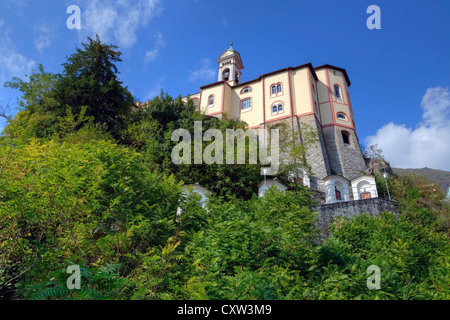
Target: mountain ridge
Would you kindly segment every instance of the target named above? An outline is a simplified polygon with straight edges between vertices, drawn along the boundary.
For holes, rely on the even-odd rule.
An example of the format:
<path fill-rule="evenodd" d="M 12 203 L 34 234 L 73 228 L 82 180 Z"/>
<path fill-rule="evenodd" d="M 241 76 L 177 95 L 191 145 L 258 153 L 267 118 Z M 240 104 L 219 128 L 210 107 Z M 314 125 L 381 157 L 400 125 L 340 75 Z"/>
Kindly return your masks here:
<path fill-rule="evenodd" d="M 438 182 L 443 190 L 446 191 L 449 186 L 450 188 L 450 172 L 448 171 L 428 168 L 427 166 L 423 168 L 392 168 L 393 172 L 398 175 L 402 175 L 413 174 L 420 175 L 424 176 L 433 181 Z"/>

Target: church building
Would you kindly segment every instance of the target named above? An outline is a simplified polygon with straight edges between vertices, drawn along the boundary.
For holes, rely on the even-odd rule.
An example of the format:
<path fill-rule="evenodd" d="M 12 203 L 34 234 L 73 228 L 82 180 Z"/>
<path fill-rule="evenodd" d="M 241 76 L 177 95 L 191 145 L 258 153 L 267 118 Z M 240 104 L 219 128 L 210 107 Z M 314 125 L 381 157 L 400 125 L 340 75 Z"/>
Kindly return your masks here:
<path fill-rule="evenodd" d="M 364 199 L 378 197 L 374 177 L 365 175 L 366 165 L 360 148 L 349 90 L 351 82 L 345 69 L 327 64 L 316 67 L 309 63 L 265 73 L 254 79 L 246 81 L 242 80 L 244 65 L 241 57 L 231 44 L 228 50 L 222 53 L 217 61 L 218 65 L 218 81 L 200 87 L 200 92 L 190 95 L 196 107 L 207 115 L 220 118 L 225 115 L 234 119 L 244 121 L 252 128 L 257 129 L 283 122 L 298 136 L 298 141 L 302 144 L 302 131 L 306 126 L 317 133 L 318 141 L 315 145 L 309 148 L 306 157 L 312 172 L 304 172 L 303 183 L 314 189 L 325 192 L 327 203 Z"/>

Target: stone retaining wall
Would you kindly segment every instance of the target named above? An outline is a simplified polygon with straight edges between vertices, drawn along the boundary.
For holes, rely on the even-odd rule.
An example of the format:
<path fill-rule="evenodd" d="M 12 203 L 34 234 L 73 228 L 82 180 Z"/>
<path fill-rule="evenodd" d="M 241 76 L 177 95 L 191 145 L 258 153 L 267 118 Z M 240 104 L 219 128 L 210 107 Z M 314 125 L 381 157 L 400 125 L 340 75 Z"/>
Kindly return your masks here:
<path fill-rule="evenodd" d="M 331 234 L 329 230 L 329 225 L 333 222 L 337 221 L 337 217 L 346 217 L 350 218 L 359 214 L 367 214 L 372 216 L 376 216 L 381 212 L 390 211 L 397 214 L 397 209 L 391 201 L 379 198 L 373 198 L 369 199 L 336 203 L 330 204 L 325 204 L 317 206 L 316 209 L 319 215 L 318 225 L 322 231 L 320 236 L 321 240 L 328 238 Z"/>

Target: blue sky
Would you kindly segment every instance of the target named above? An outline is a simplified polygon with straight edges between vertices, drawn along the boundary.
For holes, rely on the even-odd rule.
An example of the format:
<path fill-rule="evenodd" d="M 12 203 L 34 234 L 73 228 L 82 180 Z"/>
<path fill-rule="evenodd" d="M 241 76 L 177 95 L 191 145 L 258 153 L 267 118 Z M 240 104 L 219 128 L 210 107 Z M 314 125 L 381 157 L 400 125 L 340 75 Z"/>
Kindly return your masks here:
<path fill-rule="evenodd" d="M 72 0 L 60 1 L 2 0 L 0 4 L 0 84 L 16 76 L 23 78 L 41 63 L 48 72 L 62 72 L 61 64 L 89 36 L 98 33 L 103 41 L 119 45 L 123 62 L 118 64 L 121 79 L 137 99 L 144 101 L 152 98 L 162 89 L 174 96 L 199 92 L 199 86 L 216 81 L 217 58 L 234 40 L 234 48 L 240 52 L 245 67 L 242 80 L 246 81 L 275 70 L 310 62 L 315 66 L 330 64 L 346 69 L 352 83 L 350 90 L 360 142 L 364 145 L 378 143 L 393 166 L 402 167 L 426 167 L 450 170 L 450 0 L 421 1 L 409 0 L 384 1 L 376 0 L 326 1 L 280 0 L 252 1 L 180 0 Z M 369 30 L 366 26 L 368 5 L 377 4 L 381 9 L 381 30 Z M 78 5 L 81 10 L 81 30 L 69 30 L 65 24 L 70 15 L 65 12 L 69 5 Z M 18 93 L 2 86 L 0 90 L 0 105 L 11 104 L 13 114 Z"/>

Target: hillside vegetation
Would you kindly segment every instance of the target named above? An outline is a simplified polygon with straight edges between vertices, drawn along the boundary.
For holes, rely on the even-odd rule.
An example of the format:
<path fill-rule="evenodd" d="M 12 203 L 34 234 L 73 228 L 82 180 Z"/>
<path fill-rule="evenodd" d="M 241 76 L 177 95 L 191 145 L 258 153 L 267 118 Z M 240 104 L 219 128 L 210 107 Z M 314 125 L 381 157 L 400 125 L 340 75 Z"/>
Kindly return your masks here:
<path fill-rule="evenodd" d="M 446 171 L 427 168 L 415 169 L 411 169 L 393 168 L 394 173 L 398 175 L 412 175 L 412 174 L 424 176 L 430 180 L 439 183 L 441 187 L 445 192 L 447 189 L 450 185 L 450 172 Z"/>
<path fill-rule="evenodd" d="M 399 216 L 385 212 L 376 217 L 360 215 L 352 219 L 341 219 L 331 226 L 333 236 L 320 244 L 317 239 L 315 204 L 307 188 L 294 184 L 285 194 L 271 188 L 262 199 L 256 196 L 256 186 L 261 180 L 260 165 L 175 165 L 171 160 L 171 152 L 176 142 L 170 141 L 173 130 L 183 127 L 193 133 L 194 121 L 203 121 L 203 130 L 213 128 L 223 132 L 227 129 L 248 128 L 245 123 L 225 119 L 212 119 L 196 111 L 192 102 L 184 103 L 163 93 L 150 102 L 148 108 L 132 111 L 130 94 L 117 78 L 116 63 L 120 62 L 120 51 L 93 38 L 67 60 L 61 75 L 46 73 L 42 67 L 25 81 L 15 78 L 6 85 L 21 90 L 21 110 L 9 124 L 0 138 L 0 299 L 352 299 L 450 299 L 449 205 L 442 202 L 443 194 L 440 188 L 417 176 L 390 176 L 388 182 L 391 193 L 399 208 Z M 199 204 L 199 197 L 182 193 L 181 184 L 197 182 L 212 190 L 214 194 L 204 208 Z M 67 268 L 74 265 L 81 267 L 81 289 L 69 289 Z M 368 290 L 368 267 L 377 265 L 382 273 L 380 289 Z M 280 180 L 298 161 L 302 166 L 304 147 L 291 154 L 299 159 L 281 170 Z M 377 174 L 378 191 L 383 194 L 384 180 Z"/>

